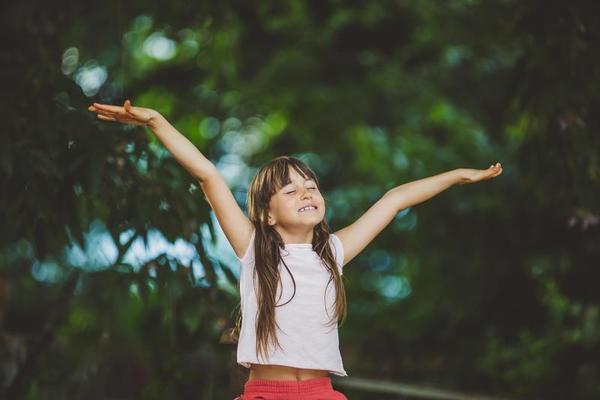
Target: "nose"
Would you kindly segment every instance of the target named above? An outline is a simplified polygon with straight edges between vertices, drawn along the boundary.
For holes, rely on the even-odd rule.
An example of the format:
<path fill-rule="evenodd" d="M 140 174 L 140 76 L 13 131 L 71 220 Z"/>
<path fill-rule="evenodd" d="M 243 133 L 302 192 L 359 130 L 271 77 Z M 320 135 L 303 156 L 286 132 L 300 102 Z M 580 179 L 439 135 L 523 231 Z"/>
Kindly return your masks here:
<path fill-rule="evenodd" d="M 309 189 L 305 189 L 301 197 L 306 199 L 308 194 L 308 198 L 311 198 L 312 196 L 312 194 L 311 194 Z"/>

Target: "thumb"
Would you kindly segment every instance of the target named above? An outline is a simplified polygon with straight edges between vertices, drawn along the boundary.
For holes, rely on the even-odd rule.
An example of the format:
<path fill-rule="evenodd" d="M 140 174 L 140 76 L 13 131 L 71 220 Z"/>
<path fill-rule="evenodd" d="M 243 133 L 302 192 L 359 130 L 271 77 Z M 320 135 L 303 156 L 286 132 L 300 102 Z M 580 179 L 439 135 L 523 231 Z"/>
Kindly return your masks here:
<path fill-rule="evenodd" d="M 131 104 L 130 100 L 127 99 L 124 104 L 124 108 L 127 113 L 128 114 L 132 117 L 139 120 L 144 118 L 144 117 L 140 112 L 140 110 L 135 110 Z"/>
<path fill-rule="evenodd" d="M 151 116 L 147 111 L 146 109 L 138 107 L 133 107 L 131 104 L 130 100 L 127 99 L 124 104 L 124 108 L 127 113 L 130 116 L 138 121 L 142 122 L 146 122 L 150 120 Z"/>
<path fill-rule="evenodd" d="M 129 113 L 130 114 L 134 115 L 135 113 L 129 99 L 127 99 L 124 104 L 125 111 Z"/>

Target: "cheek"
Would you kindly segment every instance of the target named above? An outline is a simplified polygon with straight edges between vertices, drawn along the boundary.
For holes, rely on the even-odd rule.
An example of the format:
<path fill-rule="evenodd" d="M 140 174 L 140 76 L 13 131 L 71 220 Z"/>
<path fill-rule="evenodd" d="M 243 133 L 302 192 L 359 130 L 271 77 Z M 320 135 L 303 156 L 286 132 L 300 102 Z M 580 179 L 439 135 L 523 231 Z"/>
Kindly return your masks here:
<path fill-rule="evenodd" d="M 324 208 L 326 207 L 325 200 L 320 194 L 319 197 L 319 201 L 320 205 Z"/>
<path fill-rule="evenodd" d="M 277 201 L 273 201 L 270 208 L 271 212 L 278 215 L 279 216 L 286 214 L 288 211 L 290 206 L 286 200 L 284 199 L 278 199 Z"/>
<path fill-rule="evenodd" d="M 325 202 L 322 200 L 318 203 L 319 209 L 320 214 L 325 214 L 326 206 Z"/>

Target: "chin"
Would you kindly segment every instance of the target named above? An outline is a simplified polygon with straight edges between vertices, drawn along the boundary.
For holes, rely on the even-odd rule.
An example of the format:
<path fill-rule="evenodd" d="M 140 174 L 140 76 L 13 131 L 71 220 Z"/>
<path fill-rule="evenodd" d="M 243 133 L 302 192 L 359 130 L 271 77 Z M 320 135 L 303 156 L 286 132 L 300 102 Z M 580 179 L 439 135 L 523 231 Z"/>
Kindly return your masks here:
<path fill-rule="evenodd" d="M 324 217 L 320 217 L 314 226 L 315 226 L 321 223 L 324 219 Z"/>

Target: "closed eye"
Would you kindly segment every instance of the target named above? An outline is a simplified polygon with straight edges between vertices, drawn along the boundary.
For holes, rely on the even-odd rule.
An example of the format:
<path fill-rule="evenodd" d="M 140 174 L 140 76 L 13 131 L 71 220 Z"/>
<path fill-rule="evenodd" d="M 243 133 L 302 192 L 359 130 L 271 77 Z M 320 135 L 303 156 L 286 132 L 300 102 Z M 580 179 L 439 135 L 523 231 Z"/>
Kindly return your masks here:
<path fill-rule="evenodd" d="M 287 194 L 291 194 L 295 192 L 295 190 L 291 190 L 293 191 L 285 192 Z M 315 187 L 311 187 L 307 189 L 317 190 L 318 188 Z"/>

